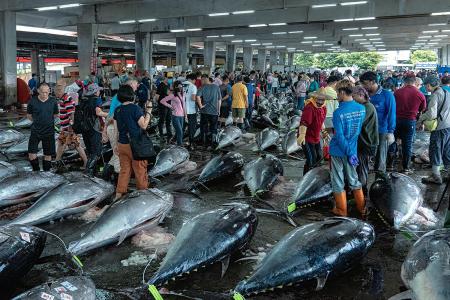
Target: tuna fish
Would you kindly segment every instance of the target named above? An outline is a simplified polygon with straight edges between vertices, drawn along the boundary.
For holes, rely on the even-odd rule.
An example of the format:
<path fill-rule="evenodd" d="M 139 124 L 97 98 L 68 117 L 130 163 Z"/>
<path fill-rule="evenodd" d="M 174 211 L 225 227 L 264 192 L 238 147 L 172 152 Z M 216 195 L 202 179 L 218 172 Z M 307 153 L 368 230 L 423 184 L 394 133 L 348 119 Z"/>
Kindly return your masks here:
<path fill-rule="evenodd" d="M 17 128 L 19 129 L 30 128 L 33 122 L 31 121 L 27 118 L 22 118 L 22 119 L 14 123 L 11 122 L 10 124 L 12 125 L 11 127 Z"/>
<path fill-rule="evenodd" d="M 18 172 L 17 167 L 9 163 L 2 161 L 0 161 L 0 181 L 8 177 L 9 177 L 16 175 Z"/>
<path fill-rule="evenodd" d="M 303 206 L 310 205 L 314 203 L 318 200 L 322 199 L 331 195 L 332 193 L 331 177 L 329 168 L 326 166 L 322 166 L 314 168 L 306 173 L 300 180 L 291 199 L 292 201 L 288 208 L 289 212 L 293 212 L 294 210 Z"/>
<path fill-rule="evenodd" d="M 170 173 L 174 171 L 188 161 L 190 156 L 188 150 L 182 147 L 178 146 L 172 146 L 159 152 L 157 156 L 155 164 L 149 173 L 149 177 L 155 177 L 165 175 Z"/>
<path fill-rule="evenodd" d="M 65 177 L 49 172 L 21 172 L 14 176 L 8 177 L 0 182 L 0 207 L 10 206 L 31 200 L 37 198 L 46 192 L 63 183 L 67 182 Z"/>
<path fill-rule="evenodd" d="M 12 129 L 7 129 L 9 130 L 0 130 L 0 148 L 10 147 L 11 146 L 25 139 L 25 135 L 17 131 Z"/>
<path fill-rule="evenodd" d="M 237 127 L 233 126 L 227 126 L 218 133 L 217 138 L 217 143 L 218 145 L 216 149 L 221 149 L 226 147 L 232 145 L 236 144 L 240 139 L 242 135 L 242 131 Z"/>
<path fill-rule="evenodd" d="M 29 208 L 18 217 L 11 222 L 11 224 L 27 224 L 32 225 L 39 224 L 67 216 L 84 212 L 93 207 L 113 194 L 114 190 L 113 185 L 99 178 L 92 178 L 79 174 L 79 179 L 73 182 L 63 184 L 49 191 L 40 198 Z"/>
<path fill-rule="evenodd" d="M 406 293 L 402 293 L 404 297 L 398 298 L 393 297 L 392 299 L 437 300 L 445 300 L 450 299 L 450 229 L 440 229 L 429 232 L 422 236 L 411 248 L 402 266 L 401 276 L 404 283 L 410 290 Z"/>
<path fill-rule="evenodd" d="M 257 218 L 255 210 L 247 204 L 234 203 L 229 205 L 197 215 L 182 226 L 163 261 L 159 269 L 149 281 L 150 285 L 159 286 L 176 277 L 216 262 L 222 261 L 222 277 L 228 266 L 230 255 L 244 248 L 250 241 L 256 230 L 257 224 Z"/>
<path fill-rule="evenodd" d="M 25 137 L 24 140 L 7 148 L 3 151 L 6 155 L 23 155 L 28 153 L 28 149 L 29 137 Z M 38 146 L 39 151 L 42 148 L 40 143 Z"/>
<path fill-rule="evenodd" d="M 243 167 L 244 163 L 244 157 L 240 153 L 234 152 L 229 152 L 226 154 L 217 156 L 212 159 L 206 164 L 201 173 L 199 177 L 196 181 L 196 183 L 204 184 L 220 178 L 222 178 L 236 173 Z"/>
<path fill-rule="evenodd" d="M 283 153 L 288 155 L 293 153 L 296 152 L 302 148 L 297 144 L 297 131 L 295 130 L 290 130 L 283 138 L 282 143 L 282 147 Z"/>
<path fill-rule="evenodd" d="M 408 176 L 394 172 L 383 177 L 379 177 L 372 185 L 369 192 L 370 198 L 376 209 L 382 216 L 385 221 L 394 226 L 395 229 L 400 229 L 412 217 L 423 202 L 423 197 L 420 188 L 414 180 Z"/>
<path fill-rule="evenodd" d="M 375 232 L 372 226 L 356 219 L 337 217 L 318 222 L 305 225 L 290 232 L 281 239 L 263 259 L 253 274 L 246 280 L 239 282 L 234 292 L 244 295 L 263 292 L 270 289 L 279 288 L 288 285 L 311 280 L 317 280 L 317 291 L 323 288 L 329 275 L 337 275 L 346 271 L 361 261 L 375 241 Z"/>
<path fill-rule="evenodd" d="M 256 139 L 256 143 L 260 151 L 264 151 L 266 149 L 270 147 L 278 144 L 279 134 L 275 129 L 267 128 L 257 133 L 255 139 Z"/>
<path fill-rule="evenodd" d="M 276 182 L 279 176 L 283 175 L 283 167 L 282 163 L 278 158 L 274 156 L 269 154 L 265 154 L 258 158 L 251 161 L 244 166 L 244 180 L 252 195 L 254 196 L 258 196 L 270 190 Z"/>
<path fill-rule="evenodd" d="M 13 298 L 13 300 L 40 300 L 44 299 L 51 300 L 72 300 L 70 299 L 78 300 L 96 300 L 96 290 L 94 282 L 89 278 L 85 276 L 67 276 L 69 277 L 64 277 L 48 282 L 33 288 Z"/>
<path fill-rule="evenodd" d="M 35 227 L 20 225 L 6 225 L 0 227 L 0 285 L 5 285 L 11 283 L 16 283 L 16 281 L 25 275 L 34 265 L 41 254 L 44 248 L 46 240 L 46 235 L 42 231 Z"/>
<path fill-rule="evenodd" d="M 118 241 L 120 245 L 127 237 L 135 234 L 142 230 L 145 230 L 157 225 L 162 222 L 168 212 L 172 208 L 173 202 L 173 196 L 169 193 L 164 192 L 157 189 L 150 189 L 143 191 L 137 191 L 128 195 L 123 199 L 115 203 L 105 211 L 81 239 L 71 242 L 68 248 L 71 253 L 76 254 L 80 254 Z"/>
<path fill-rule="evenodd" d="M 277 127 L 269 117 L 265 115 L 260 115 L 262 116 L 257 116 L 253 118 L 252 117 L 252 122 L 253 126 L 257 128 L 262 129 L 270 127 L 274 127 L 273 128 Z"/>
<path fill-rule="evenodd" d="M 286 126 L 288 130 L 297 130 L 300 125 L 301 117 L 296 115 L 295 115 L 286 122 Z"/>

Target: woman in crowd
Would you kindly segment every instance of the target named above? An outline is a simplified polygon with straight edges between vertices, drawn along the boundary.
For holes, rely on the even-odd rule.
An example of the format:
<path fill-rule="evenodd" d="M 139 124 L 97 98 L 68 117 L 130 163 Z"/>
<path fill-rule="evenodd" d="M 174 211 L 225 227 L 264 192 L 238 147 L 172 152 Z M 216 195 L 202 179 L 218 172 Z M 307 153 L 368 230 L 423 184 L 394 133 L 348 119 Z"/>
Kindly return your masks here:
<path fill-rule="evenodd" d="M 161 100 L 161 104 L 171 109 L 172 111 L 172 123 L 175 130 L 175 134 L 177 142 L 177 145 L 182 146 L 183 142 L 183 128 L 184 120 L 186 113 L 184 108 L 186 104 L 185 103 L 185 95 L 183 91 L 183 87 L 181 81 L 175 81 L 173 88 L 170 92 L 169 90 L 169 95 Z"/>

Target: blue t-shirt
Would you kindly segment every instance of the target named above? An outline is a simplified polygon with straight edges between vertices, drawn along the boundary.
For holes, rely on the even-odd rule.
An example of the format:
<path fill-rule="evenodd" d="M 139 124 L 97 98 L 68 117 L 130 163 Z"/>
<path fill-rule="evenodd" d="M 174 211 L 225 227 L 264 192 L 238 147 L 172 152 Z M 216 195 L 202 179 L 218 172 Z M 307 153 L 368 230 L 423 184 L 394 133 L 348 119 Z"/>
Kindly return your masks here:
<path fill-rule="evenodd" d="M 255 87 L 250 83 L 246 84 L 246 85 L 248 92 L 248 106 L 251 107 L 253 106 L 253 96 L 255 93 Z"/>
<path fill-rule="evenodd" d="M 134 104 L 129 104 L 125 105 L 122 105 L 118 108 L 116 110 L 114 114 L 114 119 L 116 120 L 119 133 L 118 142 L 122 144 L 129 144 L 128 133 L 132 138 L 140 135 L 141 129 L 138 124 L 138 120 L 143 117 L 143 113 L 142 109 L 138 106 Z"/>
<path fill-rule="evenodd" d="M 385 89 L 379 88 L 375 95 L 371 96 L 371 103 L 375 106 L 377 113 L 378 122 L 379 128 L 379 133 L 382 134 L 390 133 L 394 133 L 396 126 L 396 105 L 395 98 L 392 92 Z"/>
<path fill-rule="evenodd" d="M 442 85 L 441 88 L 448 92 L 450 92 L 450 86 L 444 85 Z"/>
<path fill-rule="evenodd" d="M 110 107 L 109 113 L 108 115 L 109 117 L 113 117 L 114 115 L 114 113 L 117 107 L 121 106 L 121 102 L 118 99 L 117 95 L 116 95 L 112 97 Z"/>
<path fill-rule="evenodd" d="M 227 92 L 229 96 L 228 100 L 227 98 L 228 103 L 228 107 L 231 107 L 232 105 L 232 86 L 230 82 L 227 87 Z"/>

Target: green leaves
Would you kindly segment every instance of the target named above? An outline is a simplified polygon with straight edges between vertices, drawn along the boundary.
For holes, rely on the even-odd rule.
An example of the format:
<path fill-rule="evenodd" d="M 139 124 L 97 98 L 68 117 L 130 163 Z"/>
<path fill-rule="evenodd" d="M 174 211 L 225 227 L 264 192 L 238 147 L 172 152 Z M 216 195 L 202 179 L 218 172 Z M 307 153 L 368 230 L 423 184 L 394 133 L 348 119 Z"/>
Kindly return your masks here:
<path fill-rule="evenodd" d="M 337 67 L 349 67 L 356 66 L 362 69 L 368 70 L 369 69 L 375 69 L 377 65 L 381 62 L 383 57 L 379 54 L 375 52 L 355 52 L 351 53 L 331 53 L 309 54 L 296 54 L 294 58 L 294 64 L 303 67 L 317 67 L 323 69 L 331 69 Z"/>
<path fill-rule="evenodd" d="M 411 61 L 414 65 L 415 64 L 419 62 L 436 62 L 437 60 L 437 55 L 435 51 L 431 50 L 417 50 L 411 53 Z"/>

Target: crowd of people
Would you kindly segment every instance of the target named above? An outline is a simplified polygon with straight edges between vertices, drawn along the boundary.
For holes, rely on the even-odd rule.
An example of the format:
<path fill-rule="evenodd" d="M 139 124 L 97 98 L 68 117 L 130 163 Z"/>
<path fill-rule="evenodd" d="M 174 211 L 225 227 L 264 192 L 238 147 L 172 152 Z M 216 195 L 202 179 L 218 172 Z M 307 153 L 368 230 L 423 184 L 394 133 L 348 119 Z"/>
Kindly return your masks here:
<path fill-rule="evenodd" d="M 435 72 L 378 73 L 370 71 L 354 74 L 349 70 L 342 74 L 334 70 L 329 74 L 317 71 L 311 74 L 291 72 L 227 72 L 208 74 L 182 72 L 170 78 L 158 73 L 152 79 L 147 71 L 142 76 L 129 73 L 120 78 L 116 73 L 109 83 L 112 97 L 109 112 L 102 111 L 102 100 L 103 88 L 95 76 L 69 85 L 59 84 L 54 89 L 55 98 L 50 95 L 50 86 L 45 83 L 38 85 L 32 80 L 29 86 L 36 92 L 27 107 L 28 118 L 33 121 L 29 144 L 29 159 L 33 170 L 41 170 L 37 159 L 38 143 L 41 141 L 44 154 L 43 171 L 50 171 L 52 157 L 56 156 L 55 167 L 61 166 L 61 158 L 66 149 L 76 149 L 83 161 L 83 167 L 88 175 L 95 176 L 98 162 L 102 153 L 102 143 L 110 142 L 113 152 L 112 158 L 104 167 L 104 174 L 118 173 L 116 198 L 120 198 L 127 190 L 132 172 L 138 189 L 147 189 L 147 160 L 136 160 L 130 143 L 145 132 L 151 120 L 153 104 L 157 105 L 159 138 L 165 143 L 175 143 L 193 150 L 200 145 L 205 150 L 213 150 L 218 128 L 225 126 L 229 119 L 244 132 L 252 127 L 252 114 L 262 95 L 292 94 L 296 112 L 301 116 L 297 143 L 302 146 L 305 157 L 304 173 L 321 164 L 325 158 L 330 160 L 333 190 L 336 203 L 334 213 L 347 216 L 346 183 L 353 192 L 357 207 L 361 214 L 365 215 L 365 200 L 370 162 L 373 156 L 377 175 L 396 169 L 394 165 L 401 145 L 401 167 L 399 171 L 409 174 L 413 171 L 411 166 L 412 148 L 417 129 L 431 131 L 429 155 L 432 168 L 431 174 L 423 179 L 423 183 L 442 184 L 441 168 L 443 164 L 449 172 L 450 164 L 450 98 L 450 77 L 445 74 L 439 77 Z M 60 118 L 60 131 L 56 149 L 54 122 L 56 115 Z M 83 138 L 86 151 L 80 144 L 80 134 Z M 196 130 L 200 127 L 200 138 L 196 138 Z M 188 139 L 184 140 L 185 129 Z"/>

